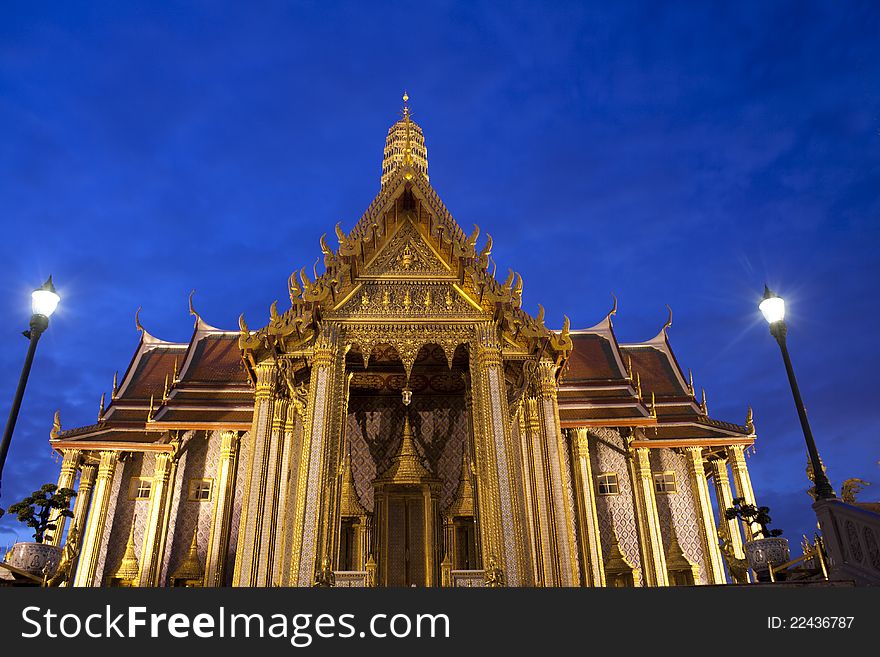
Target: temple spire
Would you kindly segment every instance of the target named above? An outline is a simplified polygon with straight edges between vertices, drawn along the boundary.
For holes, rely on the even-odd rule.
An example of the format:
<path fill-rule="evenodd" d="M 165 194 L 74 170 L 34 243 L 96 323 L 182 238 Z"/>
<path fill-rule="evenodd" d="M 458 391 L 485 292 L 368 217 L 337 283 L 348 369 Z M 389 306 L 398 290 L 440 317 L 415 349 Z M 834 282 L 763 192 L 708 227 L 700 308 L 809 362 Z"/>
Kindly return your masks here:
<path fill-rule="evenodd" d="M 403 97 L 402 117 L 389 128 L 383 156 L 381 183 L 383 187 L 399 168 L 407 169 L 408 179 L 417 172 L 428 178 L 427 150 L 425 144 L 424 135 L 420 126 L 412 120 L 412 113 L 408 103 L 410 97 L 405 90 Z"/>

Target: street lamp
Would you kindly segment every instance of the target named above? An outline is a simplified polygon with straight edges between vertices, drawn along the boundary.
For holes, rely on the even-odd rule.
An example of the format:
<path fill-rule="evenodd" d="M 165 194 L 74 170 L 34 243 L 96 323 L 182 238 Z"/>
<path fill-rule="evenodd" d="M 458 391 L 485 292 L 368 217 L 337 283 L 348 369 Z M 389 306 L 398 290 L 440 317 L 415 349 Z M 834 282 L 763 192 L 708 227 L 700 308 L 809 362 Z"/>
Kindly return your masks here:
<path fill-rule="evenodd" d="M 32 316 L 30 320 L 29 329 L 22 334 L 29 339 L 29 345 L 23 368 L 0 447 L 0 483 L 2 483 L 2 473 L 6 458 L 32 364 L 37 344 L 42 333 L 48 328 L 49 318 L 57 308 L 60 298 L 53 284 L 51 275 L 46 282 L 32 293 Z"/>
<path fill-rule="evenodd" d="M 765 285 L 764 294 L 759 308 L 769 324 L 770 332 L 779 344 L 804 435 L 810 460 L 815 477 L 815 491 L 818 499 L 832 499 L 836 497 L 833 489 L 823 469 L 821 460 L 813 437 L 787 348 L 786 341 L 787 327 L 784 321 L 785 309 L 784 300 L 773 292 Z"/>

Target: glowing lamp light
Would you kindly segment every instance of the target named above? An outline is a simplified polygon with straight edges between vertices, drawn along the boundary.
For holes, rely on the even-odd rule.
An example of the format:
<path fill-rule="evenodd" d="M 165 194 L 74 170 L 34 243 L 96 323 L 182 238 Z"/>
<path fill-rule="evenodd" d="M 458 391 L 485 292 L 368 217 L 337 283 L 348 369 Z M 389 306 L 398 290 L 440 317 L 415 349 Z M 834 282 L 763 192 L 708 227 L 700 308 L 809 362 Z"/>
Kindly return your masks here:
<path fill-rule="evenodd" d="M 47 318 L 51 316 L 57 308 L 60 298 L 53 284 L 51 275 L 46 282 L 39 288 L 33 291 L 32 296 L 32 310 L 33 314 L 43 316 Z"/>
<path fill-rule="evenodd" d="M 785 304 L 783 298 L 778 296 L 765 285 L 765 289 L 763 297 L 759 307 L 760 310 L 769 324 L 773 324 L 784 320 L 785 312 Z"/>

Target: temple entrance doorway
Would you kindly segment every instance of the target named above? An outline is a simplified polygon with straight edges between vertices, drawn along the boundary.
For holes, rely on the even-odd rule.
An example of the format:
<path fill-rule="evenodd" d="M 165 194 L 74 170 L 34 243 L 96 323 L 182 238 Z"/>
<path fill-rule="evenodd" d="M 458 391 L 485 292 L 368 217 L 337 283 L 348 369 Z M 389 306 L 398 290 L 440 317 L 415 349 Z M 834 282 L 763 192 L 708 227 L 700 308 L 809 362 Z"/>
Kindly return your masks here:
<path fill-rule="evenodd" d="M 438 582 L 440 532 L 437 528 L 439 519 L 438 502 L 440 483 L 423 465 L 416 450 L 409 421 L 407 417 L 399 451 L 388 470 L 374 481 L 374 496 L 376 505 L 378 536 L 378 583 L 384 586 L 435 586 Z"/>
<path fill-rule="evenodd" d="M 425 497 L 421 490 L 410 487 L 402 487 L 389 491 L 387 498 L 387 521 L 384 530 L 387 540 L 385 586 L 426 586 L 426 558 L 425 543 L 426 529 Z"/>

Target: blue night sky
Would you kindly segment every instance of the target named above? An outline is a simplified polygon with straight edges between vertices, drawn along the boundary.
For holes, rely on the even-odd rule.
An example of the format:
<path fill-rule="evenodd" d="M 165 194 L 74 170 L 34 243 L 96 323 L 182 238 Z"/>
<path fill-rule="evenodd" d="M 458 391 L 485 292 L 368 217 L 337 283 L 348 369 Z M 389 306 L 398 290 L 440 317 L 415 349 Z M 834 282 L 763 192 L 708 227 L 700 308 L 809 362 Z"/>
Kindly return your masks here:
<path fill-rule="evenodd" d="M 653 338 L 666 320 L 666 303 L 675 311 L 670 337 L 682 367 L 692 368 L 714 417 L 741 423 L 753 404 L 759 442 L 749 462 L 756 494 L 794 545 L 816 525 L 806 490 L 804 443 L 777 346 L 756 308 L 765 280 L 789 301 L 789 345 L 816 438 L 834 486 L 851 476 L 874 482 L 861 499 L 880 499 L 880 475 L 875 381 L 878 371 L 876 283 L 880 277 L 880 6 L 876 2 L 598 3 L 337 3 L 107 2 L 5 2 L 0 10 L 0 262 L 0 418 L 5 419 L 25 354 L 30 291 L 52 273 L 64 301 L 41 341 L 4 474 L 3 507 L 58 476 L 47 439 L 56 408 L 66 428 L 94 423 L 101 393 L 110 391 L 114 370 L 124 371 L 137 344 L 135 309 L 150 332 L 166 340 L 187 341 L 193 329 L 186 296 L 196 288 L 195 307 L 213 325 L 234 329 L 242 311 L 252 327 L 266 324 L 270 302 L 286 298 L 286 277 L 319 256 L 318 238 L 338 221 L 349 231 L 378 191 L 385 131 L 398 116 L 404 88 L 428 142 L 431 182 L 462 227 L 476 223 L 493 235 L 499 272 L 513 266 L 525 279 L 524 308 L 532 313 L 543 303 L 550 327 L 560 328 L 564 312 L 578 329 L 598 323 L 619 296 L 615 328 L 621 343 Z M 30 533 L 7 516 L 0 521 L 0 546 Z"/>

